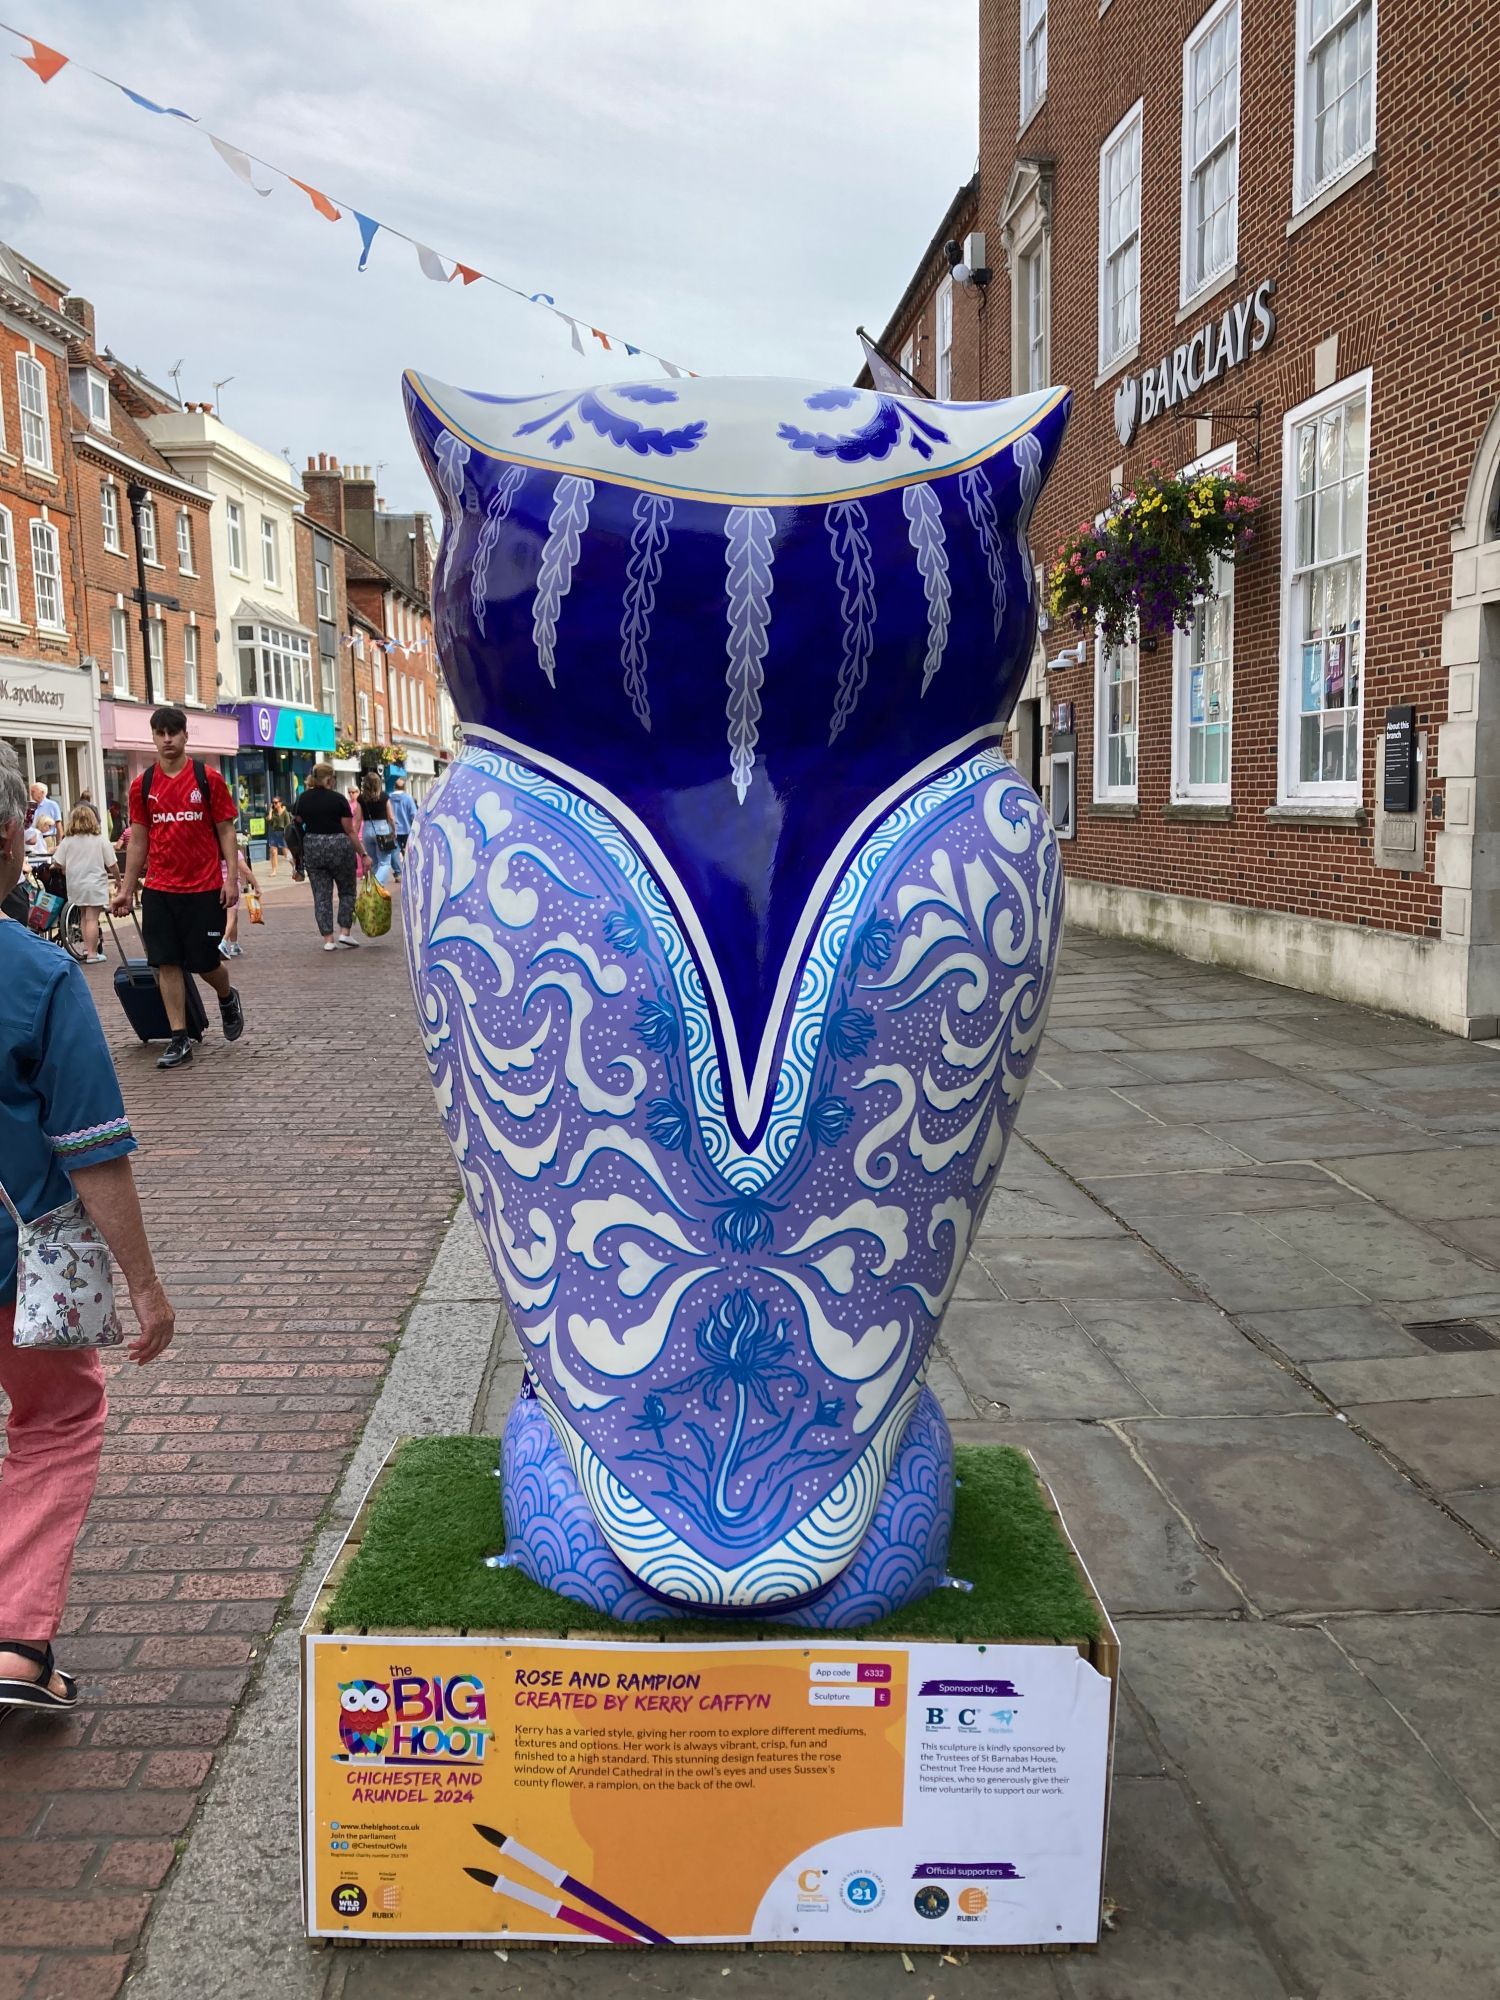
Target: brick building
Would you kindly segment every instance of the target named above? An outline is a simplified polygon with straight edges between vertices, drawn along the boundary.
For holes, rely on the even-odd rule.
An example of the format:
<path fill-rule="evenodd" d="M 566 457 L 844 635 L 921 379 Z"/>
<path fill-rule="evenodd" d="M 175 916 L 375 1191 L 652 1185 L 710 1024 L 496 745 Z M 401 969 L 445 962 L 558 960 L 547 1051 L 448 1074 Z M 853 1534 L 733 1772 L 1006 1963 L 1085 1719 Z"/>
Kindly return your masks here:
<path fill-rule="evenodd" d="M 1050 780 L 1077 790 L 1067 868 L 1074 915 L 1295 985 L 1412 1013 L 1469 1035 L 1495 1034 L 1500 995 L 1500 239 L 1494 213 L 1500 154 L 1500 38 L 1483 18 L 1404 0 L 1216 0 L 1164 10 L 1125 0 L 980 0 L 980 167 L 972 203 L 992 274 L 987 285 L 953 286 L 940 245 L 963 232 L 955 209 L 884 333 L 889 352 L 953 328 L 947 367 L 955 396 L 992 396 L 1056 381 L 1074 388 L 1072 428 L 1031 530 L 1040 558 L 1149 464 L 1234 464 L 1260 500 L 1259 539 L 1192 630 L 1104 653 L 1071 631 L 1042 631 L 1014 737 Z M 1386 740 L 1415 752 L 1415 786 L 1384 786 Z"/>
<path fill-rule="evenodd" d="M 97 803 L 102 795 L 98 687 L 85 656 L 80 550 L 69 438 L 73 417 L 69 400 L 68 347 L 78 330 L 63 311 L 64 285 L 15 250 L 0 244 L 0 738 L 13 745 L 29 781 L 41 782 L 66 810 L 87 791 Z"/>
<path fill-rule="evenodd" d="M 155 705 L 170 700 L 188 710 L 193 754 L 221 768 L 237 749 L 237 730 L 217 712 L 215 592 L 211 558 L 211 495 L 176 474 L 147 436 L 142 423 L 175 407 L 175 399 L 97 345 L 94 307 L 83 297 L 68 296 L 63 309 L 75 325 L 69 351 L 71 449 L 82 576 L 82 643 L 84 654 L 95 662 L 101 690 L 100 720 L 105 802 L 124 817 L 130 781 L 155 755 L 149 720 Z M 145 575 L 145 627 L 141 615 L 141 575 Z"/>
<path fill-rule="evenodd" d="M 430 612 L 435 545 L 428 515 L 388 512 L 368 466 L 345 466 L 322 452 L 309 460 L 303 475 L 306 511 L 314 529 L 342 551 L 352 639 L 339 680 L 344 695 L 339 736 L 354 750 L 378 746 L 388 751 L 387 768 L 394 775 L 407 775 L 413 794 L 422 795 L 448 754 Z"/>

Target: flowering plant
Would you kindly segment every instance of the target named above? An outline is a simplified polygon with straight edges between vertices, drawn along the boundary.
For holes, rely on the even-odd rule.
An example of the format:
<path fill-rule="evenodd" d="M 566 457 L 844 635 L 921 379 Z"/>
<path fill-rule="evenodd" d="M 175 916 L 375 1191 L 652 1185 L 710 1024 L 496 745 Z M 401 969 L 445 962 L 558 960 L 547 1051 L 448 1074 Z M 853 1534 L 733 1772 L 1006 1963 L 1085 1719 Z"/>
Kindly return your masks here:
<path fill-rule="evenodd" d="M 1133 489 L 1113 495 L 1111 505 L 1095 524 L 1085 522 L 1059 546 L 1048 584 L 1048 608 L 1054 618 L 1069 617 L 1077 630 L 1096 624 L 1106 648 L 1123 643 L 1134 629 L 1145 635 L 1190 626 L 1196 600 L 1215 594 L 1215 563 L 1234 562 L 1254 538 L 1253 517 L 1259 503 L 1238 474 L 1227 470 L 1175 475 L 1154 461 Z"/>

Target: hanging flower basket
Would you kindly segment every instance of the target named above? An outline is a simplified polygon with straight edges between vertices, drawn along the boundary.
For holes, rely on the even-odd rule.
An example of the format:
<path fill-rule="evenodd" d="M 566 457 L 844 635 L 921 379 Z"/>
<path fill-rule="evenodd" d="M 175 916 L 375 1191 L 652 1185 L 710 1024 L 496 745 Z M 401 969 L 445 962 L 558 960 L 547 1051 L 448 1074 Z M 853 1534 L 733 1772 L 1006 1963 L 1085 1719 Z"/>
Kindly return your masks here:
<path fill-rule="evenodd" d="M 1146 638 L 1176 627 L 1189 629 L 1197 601 L 1215 594 L 1216 562 L 1233 562 L 1254 539 L 1253 516 L 1259 504 L 1236 472 L 1207 472 L 1185 476 L 1169 473 L 1155 462 L 1133 489 L 1118 496 L 1096 524 L 1083 523 L 1058 549 L 1048 586 L 1048 605 L 1053 618 L 1069 617 L 1077 630 L 1096 626 L 1106 647 L 1118 646 L 1135 632 Z"/>

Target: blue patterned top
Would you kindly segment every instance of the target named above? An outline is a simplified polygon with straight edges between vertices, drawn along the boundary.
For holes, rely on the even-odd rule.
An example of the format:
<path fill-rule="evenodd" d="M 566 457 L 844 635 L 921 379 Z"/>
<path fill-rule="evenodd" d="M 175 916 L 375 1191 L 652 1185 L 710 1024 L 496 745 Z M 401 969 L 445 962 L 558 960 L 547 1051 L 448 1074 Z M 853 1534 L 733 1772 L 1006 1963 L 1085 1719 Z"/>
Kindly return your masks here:
<path fill-rule="evenodd" d="M 136 1149 L 108 1046 L 82 969 L 53 944 L 39 938 L 18 922 L 0 919 L 0 1173 L 15 1207 L 30 1222 L 67 1201 L 72 1193 L 69 1171 L 115 1159 Z M 0 1306 L 15 1301 L 16 1229 L 8 1212 L 0 1205 Z"/>

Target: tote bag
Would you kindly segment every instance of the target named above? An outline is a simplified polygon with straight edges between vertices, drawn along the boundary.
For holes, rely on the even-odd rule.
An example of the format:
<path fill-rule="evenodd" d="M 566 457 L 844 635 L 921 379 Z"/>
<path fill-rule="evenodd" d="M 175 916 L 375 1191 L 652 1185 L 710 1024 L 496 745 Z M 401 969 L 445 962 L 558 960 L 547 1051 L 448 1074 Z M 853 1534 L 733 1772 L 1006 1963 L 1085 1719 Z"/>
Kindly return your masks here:
<path fill-rule="evenodd" d="M 0 1201 L 16 1223 L 18 1238 L 17 1292 L 13 1338 L 16 1348 L 61 1350 L 118 1346 L 124 1332 L 115 1307 L 108 1248 L 76 1195 L 32 1222 L 23 1221 L 4 1186 L 0 1184 Z"/>

